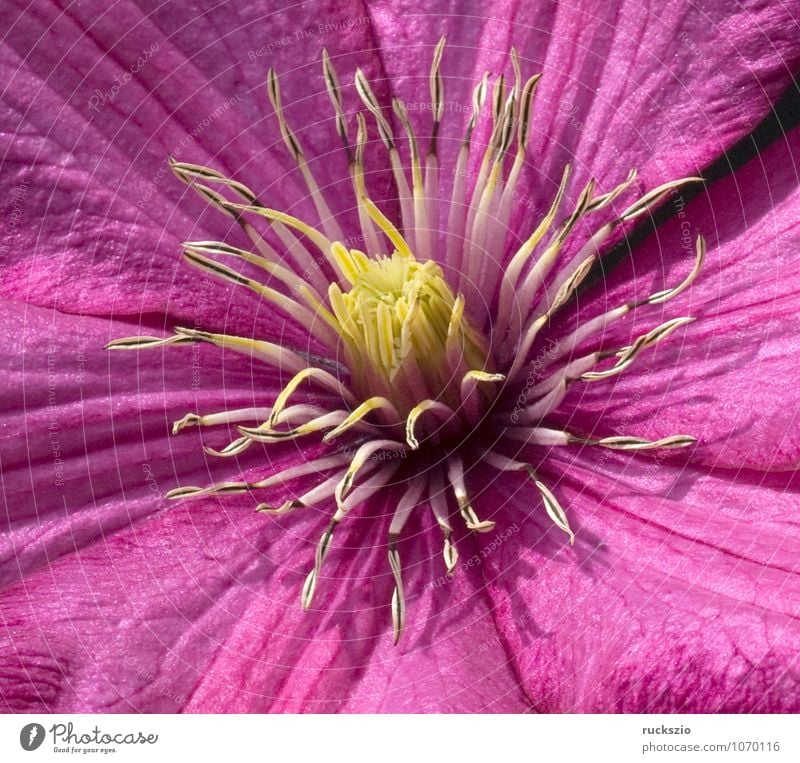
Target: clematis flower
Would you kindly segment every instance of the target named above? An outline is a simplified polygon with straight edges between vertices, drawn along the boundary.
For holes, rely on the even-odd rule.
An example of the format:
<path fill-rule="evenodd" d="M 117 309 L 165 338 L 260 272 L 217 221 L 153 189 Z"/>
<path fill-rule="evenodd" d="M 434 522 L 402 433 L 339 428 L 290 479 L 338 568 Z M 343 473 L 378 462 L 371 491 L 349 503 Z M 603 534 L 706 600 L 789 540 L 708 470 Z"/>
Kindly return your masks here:
<path fill-rule="evenodd" d="M 795 205 L 794 133 L 688 203 L 684 197 L 698 173 L 756 125 L 786 87 L 797 61 L 790 9 L 666 9 L 655 26 L 642 8 L 616 8 L 600 19 L 575 6 L 545 7 L 535 29 L 510 12 L 478 23 L 470 12 L 431 20 L 388 5 L 366 10 L 344 6 L 318 19 L 319 5 L 235 24 L 220 10 L 196 20 L 173 8 L 150 14 L 115 8 L 113 20 L 90 8 L 22 16 L 6 61 L 28 73 L 10 148 L 15 252 L 3 274 L 8 355 L 13 361 L 2 464 L 8 523 L 2 570 L 4 700 L 9 710 L 311 710 L 776 711 L 797 709 L 796 439 L 790 425 L 796 408 L 790 383 L 796 331 L 790 288 Z M 607 251 L 665 203 L 673 217 L 609 273 Z M 167 154 L 172 173 L 203 198 L 178 197 L 164 169 Z M 242 60 L 221 68 L 220 46 Z"/>

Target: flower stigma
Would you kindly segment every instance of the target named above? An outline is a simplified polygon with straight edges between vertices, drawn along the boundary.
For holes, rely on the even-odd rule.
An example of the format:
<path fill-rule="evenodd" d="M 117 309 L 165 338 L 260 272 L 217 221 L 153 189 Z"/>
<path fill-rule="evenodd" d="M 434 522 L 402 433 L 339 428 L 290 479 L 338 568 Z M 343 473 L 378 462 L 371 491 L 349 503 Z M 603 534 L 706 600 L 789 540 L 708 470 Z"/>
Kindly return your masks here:
<path fill-rule="evenodd" d="M 682 433 L 650 441 L 633 435 L 600 436 L 566 431 L 551 420 L 571 388 L 614 378 L 635 364 L 641 355 L 692 321 L 690 316 L 674 316 L 620 347 L 602 347 L 603 330 L 633 313 L 667 303 L 693 284 L 707 253 L 704 239 L 698 235 L 691 269 L 682 282 L 578 323 L 551 340 L 545 357 L 531 358 L 597 265 L 602 245 L 629 223 L 648 214 L 682 185 L 700 181 L 691 177 L 662 184 L 619 209 L 616 202 L 635 190 L 636 172 L 602 194 L 592 178 L 565 210 L 572 168 L 566 165 L 548 210 L 527 229 L 509 232 L 518 202 L 517 185 L 526 162 L 534 99 L 541 74 L 522 80 L 519 54 L 512 48 L 513 85 L 487 72 L 474 88 L 471 109 L 447 187 L 441 183 L 437 139 L 444 112 L 443 80 L 440 69 L 445 39 L 435 47 L 429 79 L 432 122 L 427 150 L 423 155 L 405 104 L 395 98 L 391 108 L 405 136 L 404 157 L 393 126 L 361 69 L 356 72 L 354 87 L 377 131 L 396 190 L 396 220 L 380 209 L 368 191 L 364 167 L 369 132 L 363 111 L 348 119 L 341 86 L 330 56 L 323 50 L 322 72 L 348 165 L 363 251 L 346 247 L 345 223 L 334 215 L 283 109 L 278 75 L 270 69 L 266 86 L 284 142 L 306 186 L 318 220 L 312 223 L 265 205 L 249 187 L 213 169 L 169 158 L 171 171 L 213 207 L 234 220 L 251 243 L 247 250 L 222 241 L 187 241 L 182 255 L 189 265 L 269 302 L 307 335 L 307 349 L 272 342 L 266 337 L 243 337 L 176 326 L 169 337 L 137 336 L 112 340 L 108 349 L 125 350 L 203 343 L 250 356 L 286 373 L 289 379 L 278 394 L 257 407 L 185 415 L 172 426 L 175 434 L 188 427 L 235 427 L 238 436 L 221 449 L 205 448 L 215 458 L 238 457 L 255 443 L 275 444 L 311 437 L 328 444 L 329 450 L 254 482 L 238 481 L 175 488 L 166 495 L 171 499 L 242 493 L 265 496 L 256 509 L 266 515 L 283 515 L 311 507 L 332 507 L 301 592 L 302 607 L 309 608 L 321 583 L 324 562 L 333 550 L 334 532 L 350 512 L 376 497 L 392 500 L 387 549 L 393 584 L 391 608 L 395 644 L 406 623 L 405 589 L 398 542 L 413 511 L 426 507 L 441 532 L 444 569 L 451 576 L 458 562 L 453 518 L 458 516 L 468 532 L 491 532 L 502 515 L 481 519 L 474 503 L 476 465 L 528 477 L 546 515 L 571 544 L 576 539 L 565 510 L 538 470 L 552 448 L 593 447 L 633 451 L 688 447 L 696 438 Z M 299 484 L 292 497 L 275 505 L 268 495 Z M 486 125 L 488 138 L 480 143 L 474 138 L 478 124 Z"/>

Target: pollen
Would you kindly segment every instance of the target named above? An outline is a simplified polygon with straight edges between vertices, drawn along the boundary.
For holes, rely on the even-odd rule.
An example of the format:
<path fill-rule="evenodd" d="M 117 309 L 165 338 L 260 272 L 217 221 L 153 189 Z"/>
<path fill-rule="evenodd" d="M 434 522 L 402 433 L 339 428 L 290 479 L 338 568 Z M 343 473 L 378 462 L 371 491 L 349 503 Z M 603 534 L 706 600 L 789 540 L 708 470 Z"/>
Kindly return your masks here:
<path fill-rule="evenodd" d="M 219 212 L 233 219 L 251 243 L 246 249 L 221 241 L 185 242 L 182 254 L 188 265 L 267 302 L 308 335 L 303 347 L 293 347 L 262 337 L 244 337 L 176 326 L 170 336 L 133 336 L 112 341 L 109 350 L 132 350 L 203 343 L 247 355 L 288 375 L 284 387 L 253 408 L 188 413 L 172 425 L 174 435 L 189 427 L 234 427 L 239 436 L 223 446 L 205 447 L 206 454 L 221 459 L 243 456 L 254 443 L 321 440 L 329 450 L 256 481 L 230 481 L 204 486 L 181 486 L 167 493 L 169 499 L 249 493 L 256 497 L 256 510 L 271 517 L 315 507 L 330 511 L 299 596 L 306 609 L 325 585 L 324 564 L 335 549 L 335 530 L 349 515 L 377 496 L 395 508 L 384 529 L 393 588 L 389 598 L 395 643 L 400 639 L 407 617 L 399 540 L 413 512 L 427 511 L 441 534 L 444 570 L 450 577 L 458 567 L 456 520 L 467 534 L 491 533 L 504 516 L 481 517 L 473 497 L 476 465 L 526 479 L 542 510 L 569 545 L 577 540 L 565 510 L 539 471 L 553 449 L 593 447 L 639 452 L 691 447 L 697 440 L 685 433 L 650 440 L 634 435 L 567 431 L 551 421 L 571 389 L 615 378 L 637 364 L 642 355 L 692 322 L 692 316 L 672 316 L 618 348 L 602 345 L 607 326 L 669 302 L 692 285 L 706 258 L 705 240 L 698 235 L 691 268 L 683 281 L 584 320 L 547 341 L 547 353 L 535 352 L 597 268 L 602 245 L 695 178 L 678 179 L 636 194 L 637 173 L 631 170 L 622 182 L 601 192 L 596 179 L 573 189 L 571 166 L 565 166 L 549 207 L 538 219 L 512 214 L 519 202 L 518 185 L 525 165 L 539 73 L 523 80 L 519 55 L 511 48 L 512 82 L 487 72 L 476 85 L 454 166 L 446 168 L 452 187 L 440 182 L 438 141 L 444 110 L 444 82 L 440 71 L 445 39 L 434 48 L 429 80 L 431 114 L 427 148 L 417 135 L 406 105 L 395 99 L 391 108 L 405 136 L 401 140 L 363 72 L 356 71 L 353 86 L 365 110 L 349 117 L 333 60 L 323 51 L 322 74 L 333 110 L 334 126 L 348 163 L 359 226 L 352 232 L 336 217 L 284 112 L 279 77 L 270 69 L 266 88 L 283 140 L 316 208 L 317 220 L 302 220 L 264 203 L 248 186 L 213 169 L 169 158 L 173 173 Z M 391 218 L 371 198 L 363 165 L 369 142 L 368 116 L 377 134 L 371 147 L 384 151 L 395 187 L 398 214 Z M 280 488 L 293 496 L 276 504 L 268 497 Z M 487 128 L 479 145 L 474 136 L 479 123 Z M 308 391 L 325 392 L 323 406 Z M 347 248 L 354 235 L 364 250 Z"/>

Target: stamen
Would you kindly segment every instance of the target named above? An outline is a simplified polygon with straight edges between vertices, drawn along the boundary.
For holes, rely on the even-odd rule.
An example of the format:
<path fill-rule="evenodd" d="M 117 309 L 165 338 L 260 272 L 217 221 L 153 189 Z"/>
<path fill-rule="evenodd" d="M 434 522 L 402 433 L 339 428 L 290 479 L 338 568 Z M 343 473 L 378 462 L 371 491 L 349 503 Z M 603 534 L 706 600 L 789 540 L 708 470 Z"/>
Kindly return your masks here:
<path fill-rule="evenodd" d="M 274 69 L 270 68 L 267 77 L 267 85 L 268 95 L 278 120 L 281 133 L 288 150 L 298 165 L 311 196 L 326 235 L 333 240 L 340 240 L 344 238 L 341 230 L 324 197 L 312 172 L 309 167 L 301 147 L 296 137 L 289 127 L 282 108 L 280 89 L 278 78 Z"/>
<path fill-rule="evenodd" d="M 320 368 L 305 368 L 298 372 L 286 385 L 276 399 L 269 421 L 269 428 L 274 428 L 278 416 L 285 406 L 291 396 L 303 381 L 314 380 L 327 389 L 340 395 L 345 402 L 352 405 L 356 404 L 354 396 L 337 378 Z"/>
<path fill-rule="evenodd" d="M 693 317 L 680 317 L 666 322 L 637 338 L 632 345 L 621 349 L 616 353 L 620 359 L 614 366 L 604 371 L 596 372 L 587 372 L 581 375 L 581 380 L 587 382 L 603 380 L 622 372 L 631 365 L 641 352 L 653 346 L 667 338 L 677 329 L 694 321 Z"/>
<path fill-rule="evenodd" d="M 301 233 L 311 240 L 327 259 L 332 244 L 331 240 L 306 223 L 293 216 L 263 206 L 251 204 L 235 204 L 226 202 L 226 207 L 237 210 L 251 212 L 265 218 L 271 222 L 278 222 Z"/>
<path fill-rule="evenodd" d="M 341 521 L 351 510 L 363 504 L 375 494 L 385 492 L 394 475 L 401 465 L 399 459 L 378 470 L 361 484 L 353 488 L 351 492 L 343 499 L 334 516 L 337 521 Z M 363 471 L 370 472 L 377 468 L 378 461 L 367 465 Z"/>
<path fill-rule="evenodd" d="M 405 430 L 407 443 L 412 450 L 417 450 L 419 447 L 419 442 L 416 436 L 415 431 L 417 423 L 423 414 L 427 413 L 436 414 L 445 424 L 451 421 L 455 416 L 455 412 L 448 406 L 438 401 L 429 399 L 423 401 L 413 408 L 407 417 Z"/>
<path fill-rule="evenodd" d="M 463 463 L 459 457 L 453 457 L 448 462 L 448 477 L 461 514 L 468 529 L 480 532 L 490 532 L 497 524 L 493 521 L 483 521 L 479 519 L 472 506 L 468 495 L 464 479 Z"/>
<path fill-rule="evenodd" d="M 433 127 L 429 154 L 436 155 L 436 139 L 441 121 L 444 113 L 444 86 L 440 68 L 446 42 L 446 38 L 442 36 L 436 46 L 434 53 L 429 77 L 433 122 Z"/>
<path fill-rule="evenodd" d="M 240 426 L 236 428 L 244 437 L 260 442 L 272 443 L 294 439 L 340 425 L 347 416 L 347 412 L 343 410 L 336 410 L 317 416 L 294 428 L 284 431 L 269 428 L 268 424 L 253 428 Z"/>
<path fill-rule="evenodd" d="M 391 222 L 368 197 L 364 196 L 362 200 L 368 214 L 395 246 L 399 255 L 409 259 L 415 259 L 413 252 L 403 236 Z"/>
<path fill-rule="evenodd" d="M 464 140 L 459 151 L 456 165 L 447 234 L 447 249 L 445 257 L 445 264 L 452 267 L 456 260 L 456 253 L 464 244 L 464 229 L 467 217 L 466 196 L 466 183 L 471 136 L 485 102 L 488 86 L 489 73 L 487 71 L 474 89 L 472 102 L 473 110 L 467 126 Z"/>
<path fill-rule="evenodd" d="M 323 64 L 323 72 L 330 99 L 335 111 L 336 117 L 336 129 L 347 153 L 349 161 L 351 156 L 346 120 L 343 109 L 343 104 L 339 80 L 326 48 L 323 48 L 322 54 Z"/>
<path fill-rule="evenodd" d="M 584 188 L 580 195 L 573 212 L 560 227 L 549 243 L 547 247 L 528 274 L 523 279 L 518 291 L 517 297 L 521 305 L 533 304 L 535 295 L 542 286 L 556 262 L 562 247 L 574 227 L 587 211 L 592 201 L 592 196 L 595 185 L 592 179 Z M 562 272 L 574 273 L 576 269 L 571 262 Z M 539 304 L 543 305 L 550 304 L 551 299 L 546 298 Z M 585 256 L 581 256 L 581 261 L 585 261 Z"/>
<path fill-rule="evenodd" d="M 469 420 L 473 421 L 477 420 L 479 407 L 478 390 L 478 385 L 481 384 L 502 382 L 507 378 L 502 374 L 494 374 L 476 370 L 471 370 L 464 375 L 461 382 L 461 402 L 464 409 Z"/>
<path fill-rule="evenodd" d="M 341 453 L 309 460 L 283 470 L 261 481 L 259 485 L 264 488 L 276 485 L 284 484 L 294 479 L 311 474 L 319 474 L 324 472 L 344 465 L 349 462 L 349 456 L 345 453 Z M 341 477 L 341 472 L 337 476 Z"/>
<path fill-rule="evenodd" d="M 279 442 L 286 437 L 284 432 L 275 432 L 274 436 L 255 439 L 248 436 L 238 438 L 220 450 L 216 450 L 207 446 L 203 448 L 206 453 L 213 456 L 226 458 L 240 454 L 256 441 L 269 442 Z M 277 424 L 283 424 L 288 422 L 309 421 L 318 415 L 319 410 L 316 406 L 302 405 L 295 405 L 285 409 L 278 415 Z M 272 408 L 265 409 L 267 417 L 271 414 Z M 265 422 L 258 427 L 267 427 L 267 423 Z"/>
<path fill-rule="evenodd" d="M 649 441 L 645 439 L 631 436 L 614 436 L 597 439 L 584 439 L 571 436 L 572 441 L 611 449 L 631 451 L 661 448 L 659 449 L 684 448 L 697 443 L 697 438 L 689 435 L 674 435 L 654 441 Z"/>
<path fill-rule="evenodd" d="M 251 356 L 283 370 L 294 373 L 307 366 L 307 362 L 296 353 L 285 347 L 270 342 L 222 334 L 217 334 L 181 327 L 175 327 L 173 336 L 162 338 L 147 336 L 136 336 L 117 339 L 108 343 L 105 348 L 111 350 L 132 350 L 149 349 L 176 344 L 191 344 L 197 342 L 206 342 L 221 348 Z"/>
<path fill-rule="evenodd" d="M 364 154 L 367 137 L 366 123 L 362 114 L 357 114 L 357 133 L 355 158 L 351 168 L 351 174 L 356 201 L 360 225 L 365 243 L 369 251 L 377 253 L 380 249 L 377 232 L 374 224 L 367 211 L 364 200 L 367 196 L 367 192 L 364 177 Z"/>
<path fill-rule="evenodd" d="M 568 432 L 542 427 L 522 427 L 514 426 L 503 429 L 503 435 L 510 439 L 520 441 L 527 444 L 551 447 L 568 445 L 572 441 L 572 437 Z"/>
<path fill-rule="evenodd" d="M 444 86 L 440 68 L 445 45 L 444 35 L 439 41 L 435 49 L 429 78 L 431 97 L 431 105 L 433 120 L 430 143 L 425 162 L 425 173 L 424 194 L 427 204 L 426 215 L 429 228 L 431 233 L 428 237 L 430 246 L 430 240 L 439 230 L 440 221 L 438 193 L 439 189 L 439 177 L 437 151 L 437 139 L 444 112 Z"/>
<path fill-rule="evenodd" d="M 350 502 L 338 503 L 338 508 L 326 530 L 322 535 L 316 549 L 314 566 L 308 575 L 301 596 L 301 605 L 305 610 L 310 607 L 320 576 L 322 566 L 328 554 L 333 534 L 346 513 L 357 503 L 362 503 L 384 488 L 396 469 L 398 465 L 392 465 L 382 469 L 357 490 L 351 498 Z"/>
<path fill-rule="evenodd" d="M 351 488 L 358 473 L 367 462 L 376 454 L 382 451 L 393 452 L 404 458 L 407 449 L 401 442 L 385 439 L 383 440 L 372 440 L 361 445 L 354 455 L 348 468 L 337 487 L 335 494 L 337 504 L 341 507 L 345 495 Z"/>
<path fill-rule="evenodd" d="M 297 291 L 304 286 L 308 289 L 305 281 L 292 271 L 269 259 L 224 243 L 215 241 L 184 242 L 184 251 L 200 255 L 223 256 L 230 256 L 242 260 L 263 270 L 292 290 Z M 320 294 L 312 289 L 311 293 L 319 300 Z M 278 259 L 277 253 L 272 254 L 274 260 Z"/>
<path fill-rule="evenodd" d="M 311 605 L 321 570 L 330 548 L 330 542 L 337 523 L 332 520 L 330 524 L 320 538 L 316 548 L 314 566 L 307 576 L 301 595 L 301 605 L 304 610 L 308 610 Z"/>
<path fill-rule="evenodd" d="M 551 491 L 538 477 L 533 467 L 529 464 L 513 460 L 493 451 L 487 451 L 483 457 L 488 464 L 502 471 L 525 471 L 533 481 L 540 493 L 547 513 L 556 526 L 568 535 L 571 545 L 574 544 L 575 536 L 569 525 L 565 512 Z"/>
<path fill-rule="evenodd" d="M 397 644 L 402 634 L 406 616 L 405 599 L 402 578 L 402 569 L 398 550 L 397 552 L 396 541 L 392 539 L 389 545 L 388 559 L 394 579 L 394 587 L 391 604 L 393 628 L 394 643 Z"/>
<path fill-rule="evenodd" d="M 230 443 L 220 450 L 214 449 L 208 446 L 204 446 L 204 452 L 209 455 L 223 458 L 227 458 L 239 455 L 252 445 L 253 441 L 250 438 L 240 437 Z"/>
<path fill-rule="evenodd" d="M 588 274 L 594 262 L 594 257 L 590 257 L 579 265 L 562 285 L 546 312 L 541 316 L 530 322 L 524 333 L 517 349 L 507 376 L 511 380 L 515 379 L 520 369 L 524 364 L 527 357 L 539 332 L 550 320 L 555 312 L 566 303 Z"/>
<path fill-rule="evenodd" d="M 395 645 L 399 641 L 404 626 L 406 614 L 404 593 L 402 579 L 402 569 L 397 548 L 397 542 L 413 510 L 417 505 L 420 498 L 426 487 L 426 482 L 422 480 L 417 480 L 410 485 L 401 498 L 393 515 L 389 531 L 389 549 L 388 556 L 395 584 L 391 604 Z"/>
<path fill-rule="evenodd" d="M 534 403 L 523 408 L 516 416 L 525 423 L 534 423 L 541 420 L 558 407 L 566 395 L 570 379 L 565 377 L 555 385 L 552 390 L 539 400 Z"/>
<path fill-rule="evenodd" d="M 393 99 L 393 110 L 400 120 L 407 134 L 411 159 L 413 204 L 414 214 L 413 225 L 414 239 L 414 246 L 417 251 L 424 253 L 432 252 L 426 202 L 424 182 L 418 144 L 406 107 L 399 99 Z"/>
<path fill-rule="evenodd" d="M 343 434 L 347 430 L 363 421 L 364 417 L 373 411 L 384 411 L 384 421 L 393 422 L 398 421 L 400 417 L 394 405 L 386 397 L 375 396 L 361 403 L 353 412 L 348 415 L 340 425 L 326 434 L 322 441 L 329 442 Z"/>
<path fill-rule="evenodd" d="M 383 115 L 379 104 L 361 68 L 356 70 L 355 79 L 356 90 L 365 106 L 375 119 L 381 139 L 388 152 L 395 182 L 398 190 L 398 197 L 401 208 L 402 226 L 405 230 L 413 232 L 413 209 L 411 203 L 411 194 L 395 143 L 390 124 Z"/>
<path fill-rule="evenodd" d="M 275 516 L 282 516 L 301 508 L 309 508 L 333 497 L 335 489 L 344 472 L 340 471 L 336 474 L 327 478 L 304 493 L 297 498 L 288 500 L 276 507 L 266 503 L 259 504 L 256 508 L 257 512 Z"/>
<path fill-rule="evenodd" d="M 645 305 L 663 304 L 677 296 L 690 286 L 700 272 L 706 256 L 706 241 L 702 235 L 698 235 L 696 242 L 696 256 L 694 266 L 692 270 L 686 278 L 679 284 L 672 288 L 657 292 L 641 302 L 632 304 L 633 308 Z"/>
<path fill-rule="evenodd" d="M 230 179 L 218 172 L 209 168 L 177 161 L 170 157 L 169 164 L 176 177 L 193 189 L 207 202 L 223 213 L 234 218 L 259 251 L 266 257 L 270 257 L 273 250 L 244 218 L 238 210 L 220 194 L 205 184 L 210 181 L 230 190 L 249 204 L 258 204 L 254 193 L 246 185 Z M 317 290 L 324 282 L 324 277 L 317 264 L 297 237 L 279 222 L 271 221 L 271 227 L 282 242 L 295 265 L 297 273 L 309 278 Z"/>
<path fill-rule="evenodd" d="M 530 78 L 526 83 L 523 89 L 520 103 L 517 136 L 517 151 L 500 201 L 498 214 L 493 221 L 493 235 L 488 236 L 489 243 L 494 242 L 495 246 L 489 250 L 489 255 L 499 258 L 503 254 L 507 238 L 508 225 L 517 183 L 523 166 L 528 145 L 533 98 L 542 75 L 538 74 Z M 495 277 L 485 285 L 488 293 L 493 295 L 498 282 Z M 496 269 L 496 275 L 500 275 L 502 270 Z"/>
<path fill-rule="evenodd" d="M 452 541 L 452 530 L 449 520 L 446 494 L 444 488 L 444 483 L 438 470 L 433 475 L 429 482 L 429 500 L 432 511 L 443 535 L 443 557 L 448 576 L 452 575 L 458 560 L 458 552 Z"/>
<path fill-rule="evenodd" d="M 542 364 L 542 368 L 546 368 L 581 346 L 587 339 L 605 329 L 607 325 L 631 312 L 633 309 L 647 305 L 662 304 L 677 296 L 692 284 L 702 267 L 706 252 L 706 242 L 702 236 L 698 236 L 696 244 L 696 256 L 693 269 L 685 279 L 675 287 L 657 292 L 649 297 L 638 302 L 624 304 L 579 326 L 575 331 L 554 345 L 548 353 Z"/>
<path fill-rule="evenodd" d="M 186 249 L 184 253 L 184 259 L 191 265 L 231 284 L 244 286 L 275 305 L 287 315 L 293 318 L 306 328 L 308 332 L 330 348 L 336 348 L 337 340 L 334 328 L 328 323 L 316 320 L 316 314 L 312 312 L 291 298 L 253 279 L 241 275 L 232 269 L 214 261 L 194 251 Z M 312 305 L 318 304 L 304 287 L 300 287 L 300 292 Z"/>
<path fill-rule="evenodd" d="M 560 207 L 570 175 L 571 167 L 568 163 L 563 172 L 562 178 L 553 201 L 547 213 L 531 235 L 517 252 L 511 260 L 506 270 L 501 286 L 497 319 L 493 333 L 498 340 L 504 336 L 508 328 L 511 315 L 511 307 L 513 298 L 523 269 L 531 255 L 543 237 L 551 227 Z"/>
<path fill-rule="evenodd" d="M 689 435 L 673 435 L 654 441 L 628 435 L 607 437 L 598 439 L 583 438 L 566 431 L 537 427 L 510 427 L 504 430 L 504 435 L 511 439 L 523 442 L 527 444 L 545 446 L 565 446 L 576 443 L 603 447 L 611 449 L 632 451 L 654 449 L 672 449 L 689 447 L 697 442 L 697 438 Z"/>
<path fill-rule="evenodd" d="M 675 190 L 685 185 L 697 182 L 703 182 L 702 178 L 689 177 L 666 183 L 661 185 L 647 193 L 629 207 L 617 218 L 604 226 L 590 238 L 574 257 L 559 273 L 547 290 L 542 304 L 548 304 L 554 292 L 561 286 L 566 275 L 571 272 L 577 262 L 583 261 L 589 255 L 599 255 L 599 247 L 617 227 L 640 217 L 650 212 Z"/>
<path fill-rule="evenodd" d="M 188 413 L 183 417 L 173 423 L 172 434 L 176 435 L 186 427 L 197 426 L 213 426 L 234 423 L 247 420 L 263 420 L 271 414 L 271 408 L 250 407 L 219 412 L 214 414 L 199 415 L 194 413 Z"/>

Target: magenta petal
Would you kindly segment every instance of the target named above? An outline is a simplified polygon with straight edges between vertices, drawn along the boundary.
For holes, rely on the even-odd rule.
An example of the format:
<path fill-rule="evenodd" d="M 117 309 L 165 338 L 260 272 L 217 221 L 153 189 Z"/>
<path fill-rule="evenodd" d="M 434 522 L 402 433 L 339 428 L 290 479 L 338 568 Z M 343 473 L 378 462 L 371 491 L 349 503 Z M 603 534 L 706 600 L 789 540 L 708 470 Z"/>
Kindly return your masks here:
<path fill-rule="evenodd" d="M 605 187 L 621 181 L 631 168 L 639 168 L 642 187 L 696 173 L 756 126 L 791 81 L 799 60 L 796 43 L 800 3 L 767 4 L 755 1 L 711 6 L 677 2 L 652 7 L 638 2 L 608 3 L 599 8 L 596 2 L 544 3 L 534 7 L 509 0 L 487 6 L 481 2 L 460 3 L 457 13 L 436 15 L 384 1 L 374 16 L 387 72 L 399 97 L 414 104 L 419 101 L 427 72 L 414 65 L 416 47 L 430 51 L 442 33 L 448 38 L 448 53 L 444 60 L 447 100 L 456 104 L 468 104 L 470 89 L 486 70 L 498 74 L 507 68 L 511 45 L 518 47 L 525 72 L 543 72 L 533 123 L 532 156 L 522 194 L 528 216 L 549 202 L 565 163 L 572 162 L 575 169 L 574 188 L 594 177 Z M 466 115 L 446 111 L 445 133 L 459 141 Z"/>
<path fill-rule="evenodd" d="M 0 616 L 12 629 L 0 652 L 4 681 L 0 695 L 12 711 L 196 712 L 299 711 L 524 711 L 528 705 L 500 644 L 487 598 L 468 580 L 447 586 L 430 584 L 443 576 L 438 549 L 425 555 L 417 548 L 407 554 L 409 592 L 413 595 L 415 625 L 405 644 L 395 650 L 385 627 L 391 584 L 383 545 L 367 536 L 374 547 L 353 551 L 376 526 L 374 517 L 351 522 L 337 538 L 313 612 L 302 613 L 297 592 L 311 563 L 320 520 L 316 512 L 281 527 L 250 511 L 212 501 L 197 501 L 175 509 L 63 559 L 0 594 Z"/>
<path fill-rule="evenodd" d="M 187 710 L 201 712 L 239 712 L 255 710 L 281 712 L 524 712 L 529 706 L 497 634 L 491 605 L 475 575 L 449 583 L 445 581 L 440 551 L 427 541 L 436 530 L 426 523 L 424 534 L 409 538 L 404 556 L 407 590 L 412 611 L 410 627 L 399 647 L 393 647 L 386 619 L 391 585 L 387 568 L 385 545 L 366 535 L 376 530 L 375 520 L 355 521 L 352 531 L 345 529 L 332 554 L 319 607 L 305 614 L 299 609 L 297 592 L 301 579 L 294 577 L 281 585 L 273 582 L 266 596 L 259 597 L 240 619 L 192 696 Z M 296 543 L 286 559 L 309 558 L 307 543 Z M 353 549 L 353 544 L 363 544 L 368 537 L 374 547 Z"/>
<path fill-rule="evenodd" d="M 20 17 L 5 40 L 3 70 L 8 84 L 2 122 L 4 169 L 2 181 L 5 198 L 19 198 L 19 215 L 6 237 L 12 257 L 3 265 L 2 294 L 67 311 L 111 314 L 172 313 L 177 320 L 248 326 L 244 307 L 227 312 L 217 299 L 198 300 L 199 278 L 179 260 L 181 240 L 220 238 L 247 244 L 230 218 L 210 209 L 173 177 L 166 164 L 169 155 L 235 175 L 275 206 L 314 219 L 308 193 L 282 142 L 263 84 L 267 68 L 271 64 L 288 73 L 284 102 L 298 130 L 309 125 L 308 114 L 322 115 L 306 144 L 319 182 L 334 197 L 344 198 L 349 183 L 343 151 L 325 158 L 335 134 L 320 64 L 321 36 L 279 47 L 279 60 L 267 46 L 285 37 L 288 29 L 316 28 L 320 11 L 311 4 L 277 12 L 271 3 L 249 4 L 244 21 L 232 5 L 219 5 L 205 13 L 168 6 L 147 13 L 131 2 L 109 6 L 91 2 L 63 11 L 51 4 L 5 12 L 9 19 Z M 342 79 L 350 82 L 357 64 L 375 72 L 370 24 L 362 24 L 337 37 L 336 61 Z M 332 23 L 364 14 L 361 5 L 345 2 L 324 16 Z M 314 98 L 308 99 L 308 81 L 316 82 Z"/>
<path fill-rule="evenodd" d="M 800 707 L 800 680 L 798 674 L 800 579 L 797 479 L 720 471 L 609 452 L 601 463 L 595 448 L 551 462 L 545 475 L 566 506 L 577 537 L 573 551 L 548 526 L 541 510 L 530 510 L 530 486 L 517 482 L 513 499 L 523 532 L 486 558 L 491 594 L 498 606 L 498 629 L 516 658 L 523 686 L 541 712 L 796 712 Z"/>
<path fill-rule="evenodd" d="M 263 522 L 254 527 L 252 513 L 233 519 L 211 502 L 193 507 L 180 507 L 121 533 L 117 533 L 32 575 L 0 594 L 0 613 L 12 636 L 4 641 L 1 658 L 4 676 L 2 695 L 8 711 L 34 711 L 173 712 L 181 708 L 197 677 L 252 593 L 252 580 L 263 578 L 265 561 L 259 558 L 259 549 L 266 548 Z"/>
<path fill-rule="evenodd" d="M 680 281 L 691 267 L 695 234 L 702 232 L 709 240 L 709 252 L 704 270 L 689 291 L 662 306 L 641 309 L 635 323 L 625 318 L 608 327 L 602 342 L 607 347 L 625 346 L 635 336 L 667 319 L 684 315 L 696 316 L 697 321 L 637 363 L 617 381 L 582 385 L 566 400 L 565 419 L 574 428 L 595 429 L 599 436 L 621 432 L 655 439 L 680 432 L 695 435 L 700 441 L 692 457 L 711 466 L 773 470 L 797 469 L 800 465 L 800 439 L 796 422 L 800 399 L 794 379 L 800 331 L 797 296 L 800 273 L 796 253 L 800 247 L 800 189 L 797 182 L 795 159 L 800 148 L 800 131 L 796 130 L 732 176 L 714 185 L 634 252 L 627 263 L 613 274 L 601 299 L 599 284 L 587 294 L 582 309 L 596 312 L 648 294 Z"/>
<path fill-rule="evenodd" d="M 206 459 L 201 448 L 204 442 L 221 447 L 232 437 L 228 432 L 203 433 L 187 430 L 176 437 L 170 436 L 171 423 L 189 412 L 211 413 L 222 409 L 263 405 L 274 397 L 281 381 L 271 370 L 210 348 L 183 348 L 166 362 L 162 352 L 136 353 L 109 352 L 102 348 L 108 340 L 131 333 L 131 327 L 90 317 L 68 316 L 39 308 L 0 301 L 0 314 L 6 358 L 3 377 L 5 389 L 0 408 L 4 425 L 0 437 L 5 532 L 0 537 L 0 582 L 6 583 L 153 513 L 170 508 L 161 496 L 178 484 L 203 484 L 211 480 L 237 479 L 243 468 L 260 466 L 262 474 L 270 468 L 269 462 Z"/>

